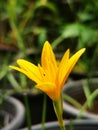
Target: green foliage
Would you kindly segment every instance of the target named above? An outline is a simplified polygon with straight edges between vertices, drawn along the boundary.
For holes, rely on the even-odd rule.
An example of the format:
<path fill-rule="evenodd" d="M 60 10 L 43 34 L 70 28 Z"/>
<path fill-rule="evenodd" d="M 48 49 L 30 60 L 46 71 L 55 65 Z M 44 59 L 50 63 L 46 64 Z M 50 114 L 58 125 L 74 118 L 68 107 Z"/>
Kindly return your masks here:
<path fill-rule="evenodd" d="M 17 59 L 24 58 L 36 64 L 36 63 L 40 62 L 39 59 L 40 54 L 44 41 L 48 40 L 52 45 L 53 49 L 58 53 L 64 53 L 68 47 L 70 48 L 72 53 L 75 52 L 81 48 L 85 47 L 86 51 L 79 61 L 74 71 L 86 72 L 89 78 L 93 72 L 98 72 L 98 61 L 97 63 L 98 55 L 98 1 L 94 0 L 0 0 L 0 82 L 2 85 L 0 88 L 0 103 L 2 103 L 4 98 L 5 97 L 17 91 L 25 93 L 26 92 L 36 92 L 34 91 L 32 83 L 25 78 L 24 75 L 20 75 L 10 70 L 8 66 L 15 64 Z M 86 95 L 88 95 L 87 101 L 82 109 L 84 110 L 87 106 L 88 102 L 89 102 L 91 106 L 93 101 L 98 94 L 98 90 L 91 95 L 89 95 L 89 90 L 84 90 L 87 91 Z M 68 96 L 64 97 L 73 102 L 76 106 L 80 107 L 80 104 L 79 104 Z M 43 114 L 42 123 L 44 127 L 45 115 Z M 43 113 L 45 112 L 45 107 L 43 104 Z M 9 90 L 9 87 L 11 91 L 6 91 L 6 89 Z M 25 99 L 26 105 L 28 100 Z M 44 102 L 46 105 L 46 98 Z M 11 90 L 13 86 L 14 90 Z M 29 117 L 27 121 L 29 122 Z M 28 127 L 30 125 L 28 122 Z"/>
<path fill-rule="evenodd" d="M 23 58 L 27 59 L 32 62 L 36 63 L 39 61 L 39 57 L 44 41 L 47 40 L 51 43 L 53 48 L 56 52 L 60 52 L 63 51 L 63 54 L 67 48 L 70 48 L 72 53 L 75 51 L 79 50 L 81 48 L 85 47 L 87 51 L 86 52 L 79 62 L 79 64 L 83 69 L 86 73 L 87 72 L 95 70 L 97 65 L 96 61 L 98 53 L 98 19 L 97 20 L 98 14 L 98 1 L 88 0 L 84 1 L 84 0 L 77 1 L 67 0 L 66 2 L 62 0 L 61 1 L 57 0 L 35 0 L 31 1 L 25 0 L 22 1 L 18 0 L 11 0 L 3 1 L 5 0 L 0 0 L 0 57 L 2 62 L 0 64 L 0 81 L 3 82 L 3 80 L 12 84 L 13 84 L 14 79 L 10 80 L 8 69 L 8 65 L 11 64 L 15 64 L 15 60 L 19 58 Z M 2 54 L 5 53 L 5 55 Z M 14 74 L 13 77 L 15 77 Z"/>

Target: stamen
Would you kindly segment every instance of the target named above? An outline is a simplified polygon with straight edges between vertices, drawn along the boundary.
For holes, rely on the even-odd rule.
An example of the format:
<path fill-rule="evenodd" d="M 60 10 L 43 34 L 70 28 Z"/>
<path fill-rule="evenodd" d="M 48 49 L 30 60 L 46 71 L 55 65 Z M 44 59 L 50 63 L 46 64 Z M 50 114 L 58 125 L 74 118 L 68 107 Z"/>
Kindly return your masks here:
<path fill-rule="evenodd" d="M 43 81 L 45 81 L 45 76 L 46 78 L 45 72 L 41 66 L 40 65 L 39 63 L 38 66 L 38 67 Z"/>

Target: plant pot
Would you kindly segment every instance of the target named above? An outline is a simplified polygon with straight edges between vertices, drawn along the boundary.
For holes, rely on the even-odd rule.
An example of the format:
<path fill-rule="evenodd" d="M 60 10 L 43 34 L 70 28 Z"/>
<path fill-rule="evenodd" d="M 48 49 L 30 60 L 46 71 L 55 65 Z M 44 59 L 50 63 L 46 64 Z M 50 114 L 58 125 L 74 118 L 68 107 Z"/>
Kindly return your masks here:
<path fill-rule="evenodd" d="M 86 86 L 84 87 L 87 87 L 88 80 L 86 79 L 83 80 L 73 81 L 68 82 L 65 86 L 63 90 L 63 94 L 66 94 L 70 96 L 77 101 L 83 105 L 86 100 L 86 99 L 83 88 L 84 83 Z M 70 103 L 69 103 L 67 99 L 65 100 L 64 98 L 63 103 L 63 108 L 64 112 L 69 113 L 72 117 L 76 117 L 80 114 L 81 110 L 77 108 Z M 90 112 L 92 111 L 87 109 L 84 113 L 83 111 L 81 117 L 84 118 L 97 119 L 98 121 L 98 99 L 96 96 L 96 99 L 94 101 L 94 110 L 96 111 L 92 112 Z M 91 79 L 91 82 L 89 87 L 91 92 L 92 92 L 98 88 L 98 78 L 95 78 Z"/>
<path fill-rule="evenodd" d="M 27 94 L 27 96 L 30 112 L 30 116 L 32 125 L 39 124 L 42 120 L 43 106 L 44 98 L 44 94 L 42 93 L 37 93 L 33 94 L 34 93 L 30 94 Z M 57 119 L 55 114 L 54 112 L 53 105 L 51 100 L 47 95 L 46 97 L 46 115 L 45 120 L 46 122 L 51 121 L 55 121 Z M 15 94 L 14 97 L 21 101 L 24 105 L 25 107 L 24 95 L 20 94 Z M 26 115 L 24 121 L 24 122 L 22 126 L 22 128 L 27 126 L 27 122 Z"/>
<path fill-rule="evenodd" d="M 42 93 L 38 93 L 39 91 L 38 92 L 34 91 L 34 92 L 31 93 L 33 94 L 27 94 L 28 102 L 29 103 L 30 115 L 32 125 L 35 125 L 40 123 L 41 122 L 42 122 L 43 104 L 45 95 Z M 52 100 L 47 96 L 46 97 L 46 109 L 45 122 L 49 122 L 56 121 L 57 119 L 56 115 L 54 111 Z M 24 105 L 25 107 L 24 96 L 23 94 L 15 93 L 15 95 L 13 95 L 14 97 L 21 101 Z M 27 117 L 25 116 L 23 125 L 20 127 L 23 128 L 27 126 Z M 66 113 L 66 115 L 63 115 L 64 119 L 68 120 L 70 117 L 70 115 Z"/>
<path fill-rule="evenodd" d="M 78 71 L 74 71 L 70 74 L 70 78 L 73 80 L 79 80 L 88 78 L 89 76 L 87 72 L 82 72 L 84 71 L 80 72 Z M 96 72 L 98 71 L 94 72 L 91 74 L 89 75 L 92 76 L 93 78 L 97 78 L 98 76 L 98 72 Z"/>
<path fill-rule="evenodd" d="M 76 120 L 72 121 L 71 122 L 69 121 L 65 121 L 66 126 L 66 130 L 98 130 L 98 120 Z M 57 121 L 55 122 L 53 122 L 45 123 L 45 130 L 60 130 L 60 128 Z M 36 125 L 32 126 L 32 130 L 41 130 L 41 124 Z M 26 128 L 22 128 L 24 129 L 19 129 L 22 130 L 29 130 Z"/>
<path fill-rule="evenodd" d="M 8 97 L 6 100 L 5 98 L 2 104 L 1 103 L 0 112 L 0 129 L 3 130 L 15 130 L 21 126 L 24 120 L 24 117 L 25 111 L 24 107 L 20 101 L 12 97 Z"/>

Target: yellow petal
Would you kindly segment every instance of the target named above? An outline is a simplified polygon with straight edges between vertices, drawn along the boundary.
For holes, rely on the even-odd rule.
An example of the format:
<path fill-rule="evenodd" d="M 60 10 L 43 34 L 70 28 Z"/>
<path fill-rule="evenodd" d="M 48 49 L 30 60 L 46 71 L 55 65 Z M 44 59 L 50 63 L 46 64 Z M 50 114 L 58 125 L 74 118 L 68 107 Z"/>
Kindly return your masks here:
<path fill-rule="evenodd" d="M 46 41 L 43 48 L 41 58 L 41 62 L 42 66 L 46 71 L 47 69 L 47 73 L 50 80 L 54 79 L 52 80 L 54 80 L 56 76 L 57 70 L 57 65 L 56 61 L 55 56 L 50 45 L 48 41 Z"/>
<path fill-rule="evenodd" d="M 83 49 L 82 49 L 77 52 L 69 59 L 67 64 L 66 65 L 62 64 L 63 68 L 63 72 L 61 78 L 60 76 L 61 83 L 60 84 L 61 90 L 62 88 L 70 73 L 75 65 L 82 54 L 84 53 L 85 49 L 84 47 Z"/>
<path fill-rule="evenodd" d="M 69 54 L 70 50 L 68 49 L 65 53 L 59 65 L 58 73 L 57 78 L 57 84 L 59 85 L 61 82 L 61 78 L 64 73 L 63 70 L 64 72 L 64 66 L 66 69 L 66 66 L 68 62 L 69 58 Z"/>
<path fill-rule="evenodd" d="M 59 98 L 60 92 L 57 91 L 55 84 L 54 84 L 50 82 L 45 82 L 43 83 L 37 84 L 35 87 L 39 89 L 45 93 L 53 100 L 55 100 Z"/>
<path fill-rule="evenodd" d="M 28 72 L 29 71 L 26 71 L 20 68 L 13 66 L 11 66 L 9 67 L 20 72 L 26 75 L 28 78 L 37 83 L 38 82 L 40 82 L 40 78 L 39 80 L 36 76 L 33 76 L 33 74 Z"/>
<path fill-rule="evenodd" d="M 68 49 L 65 53 L 61 60 L 59 67 L 60 68 L 67 63 L 67 62 L 69 58 L 69 56 L 70 50 Z"/>
<path fill-rule="evenodd" d="M 32 80 L 37 83 L 42 81 L 42 78 L 40 73 L 38 67 L 31 63 L 27 61 L 22 59 L 17 60 L 17 63 L 19 65 L 19 67 L 15 67 L 15 66 L 10 66 L 13 69 L 17 70 L 18 71 L 24 73 L 26 76 Z M 20 68 L 19 68 L 20 67 Z"/>

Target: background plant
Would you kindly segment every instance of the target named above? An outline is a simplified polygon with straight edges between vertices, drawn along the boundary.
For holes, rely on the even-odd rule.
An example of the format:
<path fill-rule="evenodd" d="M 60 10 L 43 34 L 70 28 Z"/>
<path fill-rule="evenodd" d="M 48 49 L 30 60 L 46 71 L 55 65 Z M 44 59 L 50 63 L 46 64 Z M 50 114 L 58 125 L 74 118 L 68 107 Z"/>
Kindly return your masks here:
<path fill-rule="evenodd" d="M 53 0 L 22 0 L 24 1 L 16 0 L 0 0 L 0 80 L 2 91 L 3 89 L 6 95 L 6 89 L 12 89 L 13 86 L 16 91 L 20 92 L 24 90 L 25 91 L 31 90 L 33 88 L 33 84 L 31 87 L 31 82 L 27 80 L 28 79 L 21 74 L 17 76 L 17 73 L 8 70 L 8 66 L 11 64 L 15 64 L 15 61 L 19 58 L 24 58 L 36 64 L 39 60 L 39 57 L 44 41 L 49 40 L 54 50 L 57 54 L 59 53 L 63 54 L 69 47 L 72 53 L 73 53 L 81 48 L 86 47 L 86 52 L 84 56 L 80 59 L 74 71 L 86 72 L 89 77 L 91 77 L 93 72 L 98 72 L 97 65 L 98 67 L 98 62 L 96 62 L 98 58 L 98 18 L 97 20 L 98 14 L 98 1 L 90 0 Z"/>
<path fill-rule="evenodd" d="M 0 79 L 3 79 L 9 82 L 7 77 L 9 77 L 8 68 L 7 70 L 7 65 L 14 62 L 17 58 L 26 58 L 36 63 L 39 59 L 39 55 L 42 47 L 45 40 L 49 40 L 52 44 L 53 47 L 56 52 L 62 52 L 64 51 L 68 48 L 70 48 L 72 53 L 73 52 L 81 48 L 85 47 L 87 48 L 86 55 L 80 60 L 82 61 L 78 63 L 88 74 L 89 70 L 93 70 L 97 69 L 97 62 L 96 62 L 98 50 L 97 44 L 98 40 L 97 36 L 98 36 L 97 14 L 98 8 L 98 2 L 96 1 L 90 0 L 92 1 L 87 0 L 86 2 L 83 0 L 78 1 L 61 0 L 63 1 L 53 0 L 55 1 L 47 0 L 35 0 L 31 1 L 23 0 L 25 1 L 13 0 L 15 1 L 9 0 L 5 1 L 1 0 L 0 3 L 0 10 L 1 14 L 0 25 L 0 57 L 2 62 L 1 64 L 0 75 Z M 81 68 L 80 71 L 82 71 Z"/>

